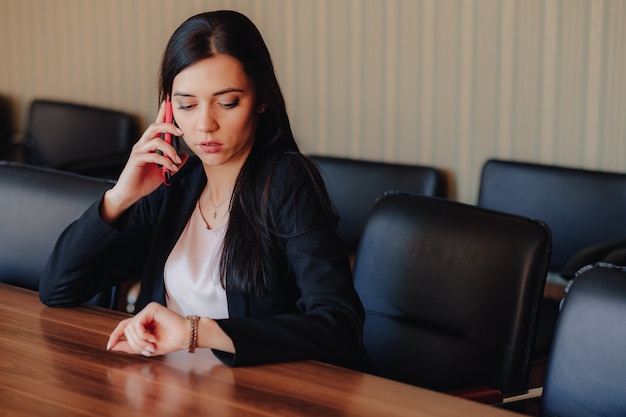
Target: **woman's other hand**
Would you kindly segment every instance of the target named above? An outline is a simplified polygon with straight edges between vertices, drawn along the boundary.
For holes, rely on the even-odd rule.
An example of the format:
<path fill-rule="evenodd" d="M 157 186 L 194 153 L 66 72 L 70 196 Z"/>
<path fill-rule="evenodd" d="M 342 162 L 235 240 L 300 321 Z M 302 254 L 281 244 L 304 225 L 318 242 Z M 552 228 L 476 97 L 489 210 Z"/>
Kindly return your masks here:
<path fill-rule="evenodd" d="M 134 317 L 121 321 L 111 334 L 108 341 L 107 350 L 119 351 L 134 354 L 141 354 L 145 356 L 161 355 L 184 349 L 188 349 L 190 340 L 190 324 L 188 319 L 180 315 L 158 303 L 152 302 Z M 197 347 L 215 349 L 234 354 L 236 350 L 232 340 L 221 328 L 215 320 L 203 316 L 198 322 Z"/>
<path fill-rule="evenodd" d="M 188 348 L 190 327 L 187 319 L 156 302 L 152 302 L 134 317 L 121 321 L 111 334 L 107 346 L 107 350 L 119 351 L 134 354 L 141 354 L 145 356 L 161 355 Z"/>

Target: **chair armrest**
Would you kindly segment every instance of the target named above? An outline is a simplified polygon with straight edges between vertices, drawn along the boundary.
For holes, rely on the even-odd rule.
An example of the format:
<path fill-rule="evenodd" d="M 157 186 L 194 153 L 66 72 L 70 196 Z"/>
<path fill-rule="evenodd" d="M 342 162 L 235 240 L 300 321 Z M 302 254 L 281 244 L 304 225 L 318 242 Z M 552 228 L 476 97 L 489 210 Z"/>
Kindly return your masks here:
<path fill-rule="evenodd" d="M 521 403 L 521 402 L 530 401 L 541 398 L 543 393 L 543 387 L 530 388 L 527 392 L 516 395 L 504 397 L 500 391 L 494 388 L 488 387 L 475 387 L 471 388 L 451 391 L 448 394 L 489 405 L 495 405 Z"/>
<path fill-rule="evenodd" d="M 509 404 L 516 403 L 538 399 L 542 397 L 543 393 L 543 387 L 530 388 L 527 393 L 525 393 L 504 398 L 502 402 L 504 404 Z"/>
<path fill-rule="evenodd" d="M 626 266 L 626 243 L 624 246 L 617 248 L 611 252 L 603 258 L 602 262 L 620 266 Z"/>
<path fill-rule="evenodd" d="M 561 276 L 569 280 L 575 277 L 576 272 L 585 266 L 594 264 L 594 263 L 603 261 L 608 262 L 607 256 L 608 258 L 614 252 L 613 258 L 617 261 L 622 261 L 621 265 L 626 265 L 626 241 L 620 240 L 596 245 L 585 248 L 576 253 L 565 265 L 561 271 Z M 619 253 L 624 253 L 620 257 Z"/>

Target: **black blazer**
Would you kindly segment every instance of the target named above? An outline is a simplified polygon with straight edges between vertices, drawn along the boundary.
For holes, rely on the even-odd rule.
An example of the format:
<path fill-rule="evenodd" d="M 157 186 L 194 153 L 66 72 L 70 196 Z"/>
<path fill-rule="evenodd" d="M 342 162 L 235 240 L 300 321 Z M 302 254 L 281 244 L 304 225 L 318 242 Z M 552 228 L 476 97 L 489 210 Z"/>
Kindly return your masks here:
<path fill-rule="evenodd" d="M 368 362 L 362 347 L 363 308 L 354 288 L 348 260 L 336 231 L 336 219 L 329 219 L 324 213 L 310 181 L 294 177 L 294 172 L 301 172 L 302 156 L 285 155 L 266 160 L 262 173 L 268 174 L 270 165 L 275 167 L 270 212 L 280 230 L 283 253 L 276 256 L 276 271 L 285 271 L 274 279 L 271 302 L 248 301 L 226 283 L 229 319 L 218 320 L 218 324 L 231 338 L 236 349 L 235 356 L 215 350 L 216 355 L 228 365 L 235 366 L 306 359 L 314 359 L 360 369 Z M 99 217 L 100 199 L 63 232 L 48 262 L 40 284 L 40 299 L 47 305 L 60 307 L 77 305 L 88 300 L 103 289 L 126 280 L 141 277 L 141 290 L 138 309 L 155 300 L 165 306 L 164 267 L 166 260 L 183 230 L 206 183 L 206 177 L 200 161 L 193 156 L 173 179 L 170 187 L 162 186 L 133 207 L 112 228 Z"/>

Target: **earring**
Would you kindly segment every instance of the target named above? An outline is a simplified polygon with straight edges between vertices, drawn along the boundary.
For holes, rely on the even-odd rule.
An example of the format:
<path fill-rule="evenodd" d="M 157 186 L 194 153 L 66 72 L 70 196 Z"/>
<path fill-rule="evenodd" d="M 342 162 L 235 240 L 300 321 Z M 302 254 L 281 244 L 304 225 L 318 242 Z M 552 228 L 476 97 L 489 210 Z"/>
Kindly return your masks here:
<path fill-rule="evenodd" d="M 264 113 L 265 112 L 267 107 L 266 104 L 261 104 L 263 105 L 259 106 L 258 112 L 260 113 Z"/>

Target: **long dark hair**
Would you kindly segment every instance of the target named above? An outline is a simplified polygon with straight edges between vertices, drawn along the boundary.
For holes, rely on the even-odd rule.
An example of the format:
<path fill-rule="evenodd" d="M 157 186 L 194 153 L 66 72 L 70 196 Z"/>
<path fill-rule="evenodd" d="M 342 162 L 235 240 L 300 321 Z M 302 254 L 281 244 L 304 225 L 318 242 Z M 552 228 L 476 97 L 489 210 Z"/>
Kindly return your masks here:
<path fill-rule="evenodd" d="M 315 166 L 309 159 L 301 155 L 291 129 L 284 99 L 275 74 L 269 51 L 258 29 L 246 16 L 234 11 L 214 11 L 193 16 L 180 25 L 169 40 L 162 59 L 159 86 L 160 103 L 171 93 L 174 77 L 184 69 L 204 59 L 220 54 L 228 55 L 238 60 L 253 83 L 258 103 L 264 105 L 266 110 L 259 115 L 254 145 L 236 181 L 231 201 L 229 226 L 225 236 L 220 271 L 223 286 L 228 285 L 246 297 L 266 301 L 270 300 L 273 277 L 285 271 L 274 271 L 275 260 L 281 251 L 279 237 L 268 213 L 269 196 L 272 181 L 276 181 L 272 171 L 259 176 L 263 160 L 274 154 L 285 153 L 296 155 L 304 162 L 298 176 L 310 177 L 320 196 L 323 208 L 332 216 L 332 211 L 323 183 Z M 264 184 L 258 184 L 260 178 L 265 180 Z M 257 194 L 258 190 L 262 190 L 261 199 Z"/>

